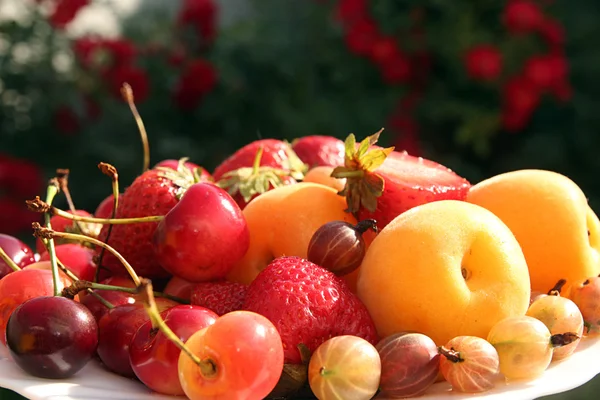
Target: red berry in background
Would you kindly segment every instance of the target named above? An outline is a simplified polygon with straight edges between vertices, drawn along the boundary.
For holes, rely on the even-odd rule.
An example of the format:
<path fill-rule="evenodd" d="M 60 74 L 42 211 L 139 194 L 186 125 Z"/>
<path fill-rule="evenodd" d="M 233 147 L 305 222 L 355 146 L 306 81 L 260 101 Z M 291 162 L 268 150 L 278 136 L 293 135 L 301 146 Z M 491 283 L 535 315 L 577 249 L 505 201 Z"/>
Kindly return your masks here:
<path fill-rule="evenodd" d="M 555 96 L 559 101 L 566 102 L 572 98 L 573 94 L 573 89 L 570 83 L 566 81 L 561 81 L 563 82 L 559 82 L 550 89 L 551 94 Z"/>
<path fill-rule="evenodd" d="M 370 57 L 373 62 L 377 64 L 384 64 L 394 59 L 399 54 L 398 45 L 394 37 L 379 37 L 373 44 L 370 50 Z"/>
<path fill-rule="evenodd" d="M 174 94 L 174 100 L 179 107 L 185 110 L 189 110 L 195 108 L 206 93 L 210 92 L 216 85 L 218 78 L 217 72 L 212 65 L 208 61 L 201 59 L 196 59 L 189 62 L 185 67 L 175 85 Z"/>
<path fill-rule="evenodd" d="M 366 18 L 358 21 L 349 28 L 345 35 L 345 42 L 350 51 L 361 56 L 368 56 L 372 48 L 378 39 L 379 35 L 377 28 L 374 22 Z"/>
<path fill-rule="evenodd" d="M 502 110 L 501 123 L 504 130 L 510 133 L 516 133 L 522 130 L 526 127 L 530 120 L 531 116 L 531 112 L 529 111 L 520 112 L 509 108 Z"/>
<path fill-rule="evenodd" d="M 233 311 L 241 310 L 245 301 L 248 285 L 222 280 L 221 281 L 207 282 L 199 283 L 193 286 L 191 293 L 191 304 L 204 307 L 211 310 L 220 316 Z"/>
<path fill-rule="evenodd" d="M 382 64 L 380 66 L 381 73 L 384 81 L 390 84 L 396 84 L 406 82 L 411 76 L 412 69 L 408 58 L 401 54 L 396 54 L 396 55 Z"/>
<path fill-rule="evenodd" d="M 536 55 L 527 60 L 524 67 L 524 74 L 527 79 L 540 89 L 545 90 L 555 87 L 566 80 L 567 76 L 567 65 L 566 60 L 563 56 L 549 55 Z"/>
<path fill-rule="evenodd" d="M 367 6 L 368 0 L 341 0 L 338 2 L 336 16 L 343 24 L 347 25 L 351 25 L 360 19 L 364 17 L 367 12 Z"/>
<path fill-rule="evenodd" d="M 55 112 L 54 118 L 54 122 L 55 126 L 59 133 L 64 135 L 69 136 L 77 134 L 81 127 L 79 118 L 76 114 L 73 109 L 67 106 L 60 106 Z"/>
<path fill-rule="evenodd" d="M 501 73 L 502 69 L 502 55 L 497 47 L 490 45 L 480 45 L 470 49 L 466 54 L 465 59 L 465 66 L 468 74 L 472 79 L 484 81 L 491 81 L 497 79 Z"/>
<path fill-rule="evenodd" d="M 538 88 L 527 78 L 521 76 L 517 76 L 510 79 L 506 84 L 503 91 L 503 99 L 505 107 L 520 114 L 528 114 L 534 111 L 537 107 L 540 101 L 540 94 Z"/>
<path fill-rule="evenodd" d="M 0 209 L 3 211 L 0 214 L 0 226 L 5 234 L 18 234 L 27 230 L 31 230 L 31 222 L 42 222 L 42 217 L 37 213 L 29 211 L 25 205 L 24 200 L 20 200 L 7 197 L 0 197 Z"/>
<path fill-rule="evenodd" d="M 209 43 L 213 41 L 216 35 L 217 20 L 217 14 L 218 10 L 217 6 L 213 0 L 184 0 L 178 16 L 178 23 L 182 25 L 190 25 L 194 27 L 202 38 Z"/>
<path fill-rule="evenodd" d="M 397 134 L 394 146 L 397 151 L 406 151 L 409 155 L 418 156 L 422 153 L 420 144 L 418 138 L 418 130 L 417 123 L 413 117 L 405 114 L 394 115 L 389 121 L 388 125 L 392 131 L 398 132 Z"/>
<path fill-rule="evenodd" d="M 118 67 L 128 65 L 133 63 L 138 52 L 134 44 L 129 40 L 125 38 L 119 38 L 115 39 L 106 39 L 101 42 L 101 48 L 108 52 L 111 57 L 112 67 Z"/>
<path fill-rule="evenodd" d="M 88 247 L 73 243 L 66 243 L 55 246 L 56 256 L 63 264 L 81 280 L 93 281 L 96 270 L 96 265 L 94 262 L 95 251 Z M 40 254 L 40 261 L 49 261 L 50 257 L 47 251 Z"/>
<path fill-rule="evenodd" d="M 279 257 L 272 261 L 255 279 L 249 286 L 244 305 L 245 310 L 255 312 L 266 317 L 277 327 L 284 345 L 285 363 L 301 363 L 301 356 L 297 347 L 301 342 L 312 352 L 328 339 L 335 336 L 348 335 L 358 336 L 374 344 L 379 340 L 372 320 L 364 305 L 341 278 L 309 261 L 298 257 Z"/>
<path fill-rule="evenodd" d="M 52 13 L 49 17 L 49 21 L 55 28 L 62 29 L 75 18 L 78 12 L 84 7 L 89 4 L 89 0 L 54 0 L 54 9 Z"/>
<path fill-rule="evenodd" d="M 540 26 L 544 17 L 542 12 L 536 2 L 527 0 L 514 0 L 508 2 L 504 11 L 504 23 L 509 31 L 512 33 L 530 33 L 536 31 Z"/>
<path fill-rule="evenodd" d="M 122 66 L 110 72 L 108 77 L 111 91 L 116 98 L 122 99 L 121 90 L 124 83 L 128 83 L 132 88 L 135 100 L 138 103 L 142 102 L 149 96 L 150 90 L 150 84 L 148 75 L 146 71 L 138 67 L 132 66 Z"/>
<path fill-rule="evenodd" d="M 39 194 L 43 190 L 44 182 L 43 172 L 39 166 L 28 160 L 11 156 L 11 155 L 0 153 L 0 196 L 4 193 L 6 196 L 16 200 L 25 200 L 30 199 Z M 5 215 L 7 210 L 2 209 Z"/>
<path fill-rule="evenodd" d="M 539 28 L 540 36 L 552 47 L 558 47 L 564 45 L 566 38 L 564 27 L 557 21 L 553 19 L 547 18 L 542 21 L 542 22 Z"/>
<path fill-rule="evenodd" d="M 35 262 L 34 252 L 23 242 L 17 238 L 6 234 L 0 233 L 0 247 L 7 255 L 18 267 L 22 268 Z M 0 257 L 0 279 L 9 273 L 13 272 L 11 268 L 6 264 L 4 260 Z"/>

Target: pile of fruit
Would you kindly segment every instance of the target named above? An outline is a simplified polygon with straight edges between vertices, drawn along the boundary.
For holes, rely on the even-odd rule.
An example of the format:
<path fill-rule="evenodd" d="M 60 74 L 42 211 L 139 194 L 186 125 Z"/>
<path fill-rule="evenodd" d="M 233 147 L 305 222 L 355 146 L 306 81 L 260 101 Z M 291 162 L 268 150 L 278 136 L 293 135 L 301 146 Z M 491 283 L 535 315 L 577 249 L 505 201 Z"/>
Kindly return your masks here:
<path fill-rule="evenodd" d="M 321 400 L 338 399 L 405 398 L 424 394 L 434 383 L 445 379 L 456 392 L 482 393 L 507 380 L 537 379 L 553 361 L 570 357 L 583 337 L 600 333 L 600 224 L 580 188 L 564 175 L 544 170 L 521 170 L 498 175 L 474 185 L 440 164 L 377 145 L 378 133 L 357 143 L 353 134 L 344 142 L 329 136 L 307 136 L 290 143 L 274 139 L 262 139 L 246 145 L 221 163 L 212 173 L 188 160 L 165 160 L 145 170 L 120 194 L 117 169 L 105 163 L 98 166 L 113 182 L 113 192 L 91 213 L 76 208 L 68 192 L 68 171 L 58 170 L 44 197 L 28 200 L 29 208 L 44 214 L 45 223 L 32 226 L 37 240 L 36 252 L 14 237 L 0 234 L 0 349 L 29 375 L 50 379 L 69 379 L 92 360 L 118 375 L 137 379 L 154 392 L 197 399 L 253 399 L 313 396 Z M 52 205 L 55 195 L 67 197 L 68 212 Z"/>

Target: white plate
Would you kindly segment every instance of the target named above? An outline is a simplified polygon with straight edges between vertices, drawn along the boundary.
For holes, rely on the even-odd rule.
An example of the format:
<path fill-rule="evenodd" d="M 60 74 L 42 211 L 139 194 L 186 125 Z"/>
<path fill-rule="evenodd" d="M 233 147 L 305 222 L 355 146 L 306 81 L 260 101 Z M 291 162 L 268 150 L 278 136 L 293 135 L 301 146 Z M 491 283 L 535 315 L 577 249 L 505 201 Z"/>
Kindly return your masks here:
<path fill-rule="evenodd" d="M 95 360 L 89 364 L 73 378 L 66 380 L 48 380 L 30 377 L 9 359 L 0 359 L 0 386 L 14 391 L 32 400 L 168 400 L 181 399 L 181 397 L 164 396 L 152 393 L 139 382 L 121 377 L 107 371 Z M 452 392 L 449 385 L 444 382 L 433 385 L 421 399 L 430 400 L 452 400 L 471 399 L 500 400 L 510 398 L 510 400 L 530 400 L 543 396 L 567 391 L 582 385 L 600 373 L 600 339 L 588 339 L 584 338 L 575 353 L 568 359 L 553 363 L 541 377 L 533 381 L 508 383 L 500 380 L 495 388 L 482 394 L 475 395 Z"/>

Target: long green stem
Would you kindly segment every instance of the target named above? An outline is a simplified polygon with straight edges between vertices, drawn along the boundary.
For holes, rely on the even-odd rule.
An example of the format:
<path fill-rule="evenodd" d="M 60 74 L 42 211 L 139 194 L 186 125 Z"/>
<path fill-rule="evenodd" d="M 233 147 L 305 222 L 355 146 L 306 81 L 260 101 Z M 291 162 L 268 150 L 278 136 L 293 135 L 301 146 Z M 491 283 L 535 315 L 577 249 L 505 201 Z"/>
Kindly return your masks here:
<path fill-rule="evenodd" d="M 21 269 L 6 253 L 2 247 L 0 247 L 0 258 L 15 272 L 21 270 Z"/>
<path fill-rule="evenodd" d="M 55 207 L 52 207 L 52 214 L 60 216 L 72 220 L 90 223 L 109 224 L 113 225 L 122 224 L 128 224 L 150 222 L 160 222 L 165 216 L 153 216 L 134 218 L 99 218 L 76 215 L 69 213 Z"/>
<path fill-rule="evenodd" d="M 53 281 L 53 290 L 55 297 L 60 295 L 58 266 L 57 262 L 54 239 L 51 236 L 46 243 L 47 248 L 50 259 Z M 52 180 L 47 189 L 46 203 L 51 205 L 55 197 L 58 192 L 58 183 Z M 51 229 L 51 213 L 47 212 L 44 214 L 45 224 L 46 228 Z"/>
<path fill-rule="evenodd" d="M 83 235 L 76 234 L 64 232 L 50 231 L 49 233 L 50 237 L 57 237 L 77 241 L 84 242 L 88 242 L 101 247 L 104 248 L 111 253 L 121 262 L 136 285 L 137 287 L 140 283 L 140 279 L 137 274 L 133 268 L 122 255 L 119 254 L 115 249 L 101 241 L 97 239 Z"/>
<path fill-rule="evenodd" d="M 132 288 L 120 286 L 110 285 L 87 281 L 78 280 L 76 284 L 72 285 L 73 286 L 72 290 L 80 291 L 86 289 L 92 289 L 112 291 L 117 291 L 136 295 L 141 291 L 137 288 Z M 167 299 L 172 300 L 181 304 L 189 304 L 188 300 L 175 296 L 170 295 L 166 293 L 154 291 L 153 294 L 156 297 L 166 298 Z M 72 289 L 67 288 L 68 291 Z"/>

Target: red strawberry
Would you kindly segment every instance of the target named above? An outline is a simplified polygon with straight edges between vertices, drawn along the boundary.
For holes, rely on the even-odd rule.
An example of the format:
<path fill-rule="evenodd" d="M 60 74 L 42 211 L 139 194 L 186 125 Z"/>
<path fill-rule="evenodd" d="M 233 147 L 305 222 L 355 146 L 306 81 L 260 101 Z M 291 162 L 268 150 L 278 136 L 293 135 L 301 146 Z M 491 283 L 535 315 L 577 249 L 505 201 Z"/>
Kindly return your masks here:
<path fill-rule="evenodd" d="M 365 307 L 344 281 L 329 271 L 307 260 L 297 257 L 279 257 L 272 261 L 255 279 L 249 286 L 243 309 L 261 314 L 269 319 L 278 328 L 284 347 L 285 363 L 301 364 L 301 357 L 297 346 L 302 343 L 312 352 L 321 344 L 331 337 L 343 335 L 353 335 L 361 337 L 376 345 L 378 338 L 374 324 Z"/>
<path fill-rule="evenodd" d="M 115 218 L 135 218 L 164 215 L 175 206 L 186 189 L 194 183 L 196 178 L 191 171 L 182 165 L 177 171 L 167 167 L 159 167 L 149 170 L 138 176 L 120 197 Z M 161 278 L 170 277 L 169 273 L 160 266 L 155 256 L 152 238 L 158 222 L 147 222 L 121 225 L 113 225 L 108 243 L 125 258 L 139 275 L 148 278 Z M 105 251 L 101 264 L 113 273 L 123 275 L 128 273 L 116 257 Z M 100 240 L 105 241 L 108 233 L 109 225 L 104 225 L 99 236 Z"/>
<path fill-rule="evenodd" d="M 204 168 L 194 163 L 186 160 L 187 158 L 180 159 L 182 160 L 168 159 L 164 160 L 155 165 L 155 167 L 166 167 L 171 168 L 177 171 L 179 163 L 183 162 L 185 166 L 193 172 L 196 170 L 196 172 L 198 175 L 198 182 L 213 182 L 213 179 L 209 172 Z"/>
<path fill-rule="evenodd" d="M 213 176 L 217 181 L 217 185 L 226 190 L 235 199 L 242 210 L 248 202 L 257 196 L 276 187 L 296 183 L 298 179 L 303 178 L 306 167 L 286 142 L 274 139 L 264 139 L 250 143 L 239 150 L 222 163 L 214 172 Z"/>
<path fill-rule="evenodd" d="M 317 166 L 339 166 L 344 164 L 344 142 L 337 138 L 330 136 L 311 135 L 296 139 L 292 143 L 292 148 L 301 160 L 311 168 Z"/>
<path fill-rule="evenodd" d="M 412 156 L 405 152 L 395 152 L 393 147 L 384 149 L 374 146 L 381 131 L 363 140 L 357 147 L 353 133 L 346 140 L 345 166 L 334 168 L 332 176 L 347 179 L 345 189 L 340 193 L 347 197 L 348 211 L 356 214 L 358 219 L 376 219 L 379 230 L 383 228 L 397 216 L 413 207 L 434 201 L 445 200 L 464 200 L 470 187 L 469 182 L 446 167 L 430 160 Z"/>
<path fill-rule="evenodd" d="M 193 285 L 191 296 L 191 304 L 205 307 L 211 310 L 220 316 L 233 311 L 241 310 L 245 301 L 248 285 L 230 281 L 222 281 L 204 282 Z"/>
<path fill-rule="evenodd" d="M 67 218 L 56 215 L 51 218 L 50 222 L 53 230 L 55 231 L 82 234 L 93 237 L 97 237 L 101 227 L 99 224 L 91 223 L 76 222 Z M 38 254 L 46 253 L 46 247 L 39 237 L 36 241 L 36 250 Z M 54 241 L 55 245 L 70 243 L 79 243 L 71 240 L 56 238 Z M 92 215 L 88 212 L 84 210 L 75 210 L 75 215 L 86 217 L 91 217 Z M 89 244 L 83 243 L 87 246 Z"/>

